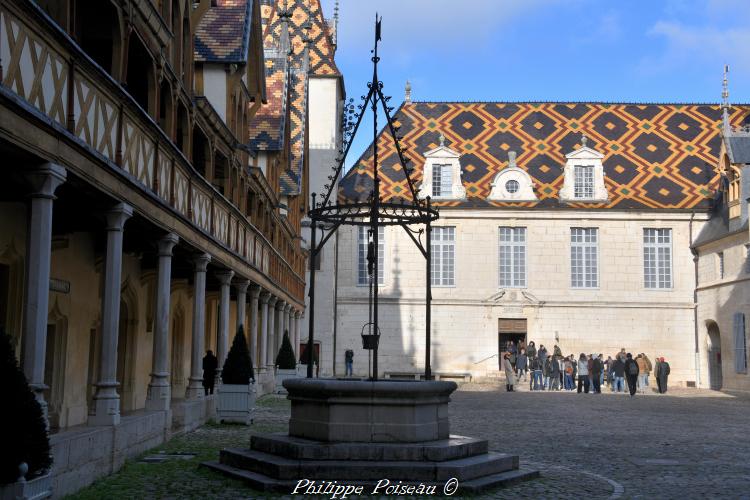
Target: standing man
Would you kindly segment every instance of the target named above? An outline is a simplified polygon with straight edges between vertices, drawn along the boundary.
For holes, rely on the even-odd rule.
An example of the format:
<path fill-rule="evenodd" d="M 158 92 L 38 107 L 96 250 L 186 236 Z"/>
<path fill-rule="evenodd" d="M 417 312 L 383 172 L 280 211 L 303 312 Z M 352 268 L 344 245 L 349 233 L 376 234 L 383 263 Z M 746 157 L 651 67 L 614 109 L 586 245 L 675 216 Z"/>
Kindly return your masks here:
<path fill-rule="evenodd" d="M 637 389 L 637 381 L 639 373 L 639 368 L 637 363 L 632 357 L 632 353 L 627 353 L 626 356 L 625 369 L 630 395 L 632 398 L 635 394 Z"/>
<path fill-rule="evenodd" d="M 601 360 L 597 354 L 593 354 L 591 361 L 591 381 L 593 385 L 593 393 L 597 394 L 601 393 L 601 376 L 603 368 Z"/>
<path fill-rule="evenodd" d="M 668 377 L 670 373 L 670 367 L 668 362 L 666 362 L 664 357 L 658 358 L 659 362 L 657 364 L 657 370 L 656 375 L 660 394 L 661 393 L 667 393 L 667 387 Z"/>
<path fill-rule="evenodd" d="M 645 393 L 646 389 L 649 372 L 645 358 L 643 353 L 640 353 L 636 358 L 636 362 L 638 365 L 639 370 L 638 383 L 638 393 Z"/>
<path fill-rule="evenodd" d="M 213 394 L 218 364 L 218 360 L 211 350 L 208 350 L 202 361 L 203 375 L 203 384 L 205 395 Z"/>
<path fill-rule="evenodd" d="M 353 375 L 353 354 L 354 356 L 353 350 L 347 349 L 345 352 L 345 376 L 350 377 Z"/>
<path fill-rule="evenodd" d="M 517 381 L 520 381 L 522 375 L 525 382 L 526 378 L 527 362 L 528 360 L 524 348 L 521 348 L 519 353 L 516 359 L 516 367 Z"/>

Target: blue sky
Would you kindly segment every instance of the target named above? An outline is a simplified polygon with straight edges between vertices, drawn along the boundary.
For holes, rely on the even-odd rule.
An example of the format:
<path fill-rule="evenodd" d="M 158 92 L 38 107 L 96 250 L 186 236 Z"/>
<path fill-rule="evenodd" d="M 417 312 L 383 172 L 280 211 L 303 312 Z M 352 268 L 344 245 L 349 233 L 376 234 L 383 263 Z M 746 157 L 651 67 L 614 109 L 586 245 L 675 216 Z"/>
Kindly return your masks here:
<path fill-rule="evenodd" d="M 340 14 L 337 63 L 344 76 L 348 96 L 358 101 L 373 73 L 370 62 L 375 9 L 383 16 L 380 73 L 386 95 L 392 95 L 396 107 L 403 101 L 405 80 L 412 82 L 412 99 L 422 101 L 596 101 L 627 102 L 719 102 L 724 63 L 730 65 L 730 102 L 750 103 L 750 0 L 366 0 L 340 0 Z M 364 122 L 345 164 L 351 166 L 372 140 L 372 122 Z M 325 17 L 332 17 L 334 0 L 322 0 Z"/>

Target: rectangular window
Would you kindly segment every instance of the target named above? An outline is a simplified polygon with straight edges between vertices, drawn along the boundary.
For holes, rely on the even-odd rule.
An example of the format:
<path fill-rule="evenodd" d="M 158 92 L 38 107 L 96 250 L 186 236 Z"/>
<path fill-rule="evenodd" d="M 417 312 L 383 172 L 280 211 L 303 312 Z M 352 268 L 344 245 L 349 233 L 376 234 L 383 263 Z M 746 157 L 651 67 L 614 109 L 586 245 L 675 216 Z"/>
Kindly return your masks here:
<path fill-rule="evenodd" d="M 451 195 L 452 191 L 452 170 L 450 165 L 433 165 L 432 190 L 432 197 L 447 197 Z"/>
<path fill-rule="evenodd" d="M 735 369 L 737 373 L 747 373 L 747 347 L 745 327 L 745 317 L 743 313 L 735 313 L 733 318 L 734 340 L 735 354 L 734 352 L 735 364 Z"/>
<path fill-rule="evenodd" d="M 367 255 L 368 251 L 368 245 L 371 240 L 369 227 L 358 226 L 358 285 L 368 285 L 369 281 Z M 384 226 L 378 226 L 378 274 L 377 285 L 384 285 L 384 261 L 385 237 Z"/>
<path fill-rule="evenodd" d="M 436 227 L 432 229 L 431 240 L 431 282 L 433 286 L 455 286 L 454 269 L 455 245 L 455 227 Z"/>
<path fill-rule="evenodd" d="M 499 287 L 526 287 L 526 228 L 500 227 L 499 232 L 498 254 L 499 282 Z"/>
<path fill-rule="evenodd" d="M 594 166 L 574 166 L 574 197 L 576 198 L 589 199 L 594 197 Z"/>
<path fill-rule="evenodd" d="M 724 252 L 719 252 L 717 253 L 717 257 L 718 273 L 719 279 L 724 279 L 725 275 L 725 269 Z"/>
<path fill-rule="evenodd" d="M 645 288 L 656 289 L 668 289 L 672 287 L 672 262 L 671 229 L 654 229 L 648 228 L 644 230 L 644 282 Z"/>
<path fill-rule="evenodd" d="M 574 288 L 594 288 L 598 287 L 598 228 L 571 228 L 571 286 Z"/>

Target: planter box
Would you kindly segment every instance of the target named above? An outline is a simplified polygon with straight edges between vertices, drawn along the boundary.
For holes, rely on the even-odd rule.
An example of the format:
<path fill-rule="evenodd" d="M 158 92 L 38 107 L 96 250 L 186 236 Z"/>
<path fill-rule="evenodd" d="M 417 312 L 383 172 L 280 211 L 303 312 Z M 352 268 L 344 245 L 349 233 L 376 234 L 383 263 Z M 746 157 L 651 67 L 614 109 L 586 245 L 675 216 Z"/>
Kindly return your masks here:
<path fill-rule="evenodd" d="M 52 475 L 50 473 L 36 478 L 30 481 L 18 482 L 0 486 L 0 500 L 16 500 L 20 499 L 29 500 L 38 500 L 48 498 L 52 495 Z"/>
<path fill-rule="evenodd" d="M 247 385 L 243 385 L 223 384 L 219 386 L 218 394 L 217 419 L 221 422 L 228 422 L 241 423 L 247 425 L 252 424 L 255 406 L 256 396 L 256 391 L 254 382 Z"/>
<path fill-rule="evenodd" d="M 293 369 L 281 369 L 277 368 L 276 371 L 275 382 L 276 386 L 275 391 L 276 394 L 286 394 L 287 392 L 283 385 L 282 385 L 284 380 L 298 378 L 297 368 Z M 298 368 L 301 365 L 297 365 Z"/>

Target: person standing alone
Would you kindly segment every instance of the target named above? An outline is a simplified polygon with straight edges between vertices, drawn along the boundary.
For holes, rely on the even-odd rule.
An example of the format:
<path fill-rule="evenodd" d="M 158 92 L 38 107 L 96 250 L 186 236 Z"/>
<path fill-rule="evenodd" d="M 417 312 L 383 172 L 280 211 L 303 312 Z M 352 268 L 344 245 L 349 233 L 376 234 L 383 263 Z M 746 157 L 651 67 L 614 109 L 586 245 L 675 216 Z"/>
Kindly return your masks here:
<path fill-rule="evenodd" d="M 503 358 L 503 366 L 505 374 L 506 380 L 506 391 L 513 392 L 514 390 L 515 381 L 514 370 L 510 360 L 510 353 L 506 353 Z"/>
<path fill-rule="evenodd" d="M 345 350 L 345 376 L 351 377 L 353 373 L 353 358 L 354 352 L 350 349 Z"/>
<path fill-rule="evenodd" d="M 627 379 L 630 395 L 632 398 L 635 394 L 637 389 L 637 383 L 639 372 L 639 368 L 637 363 L 632 357 L 632 353 L 627 353 L 626 356 L 625 368 L 625 372 Z"/>
<path fill-rule="evenodd" d="M 204 392 L 206 396 L 214 393 L 215 380 L 217 375 L 218 360 L 211 350 L 208 350 L 202 361 L 203 375 L 203 382 Z"/>

